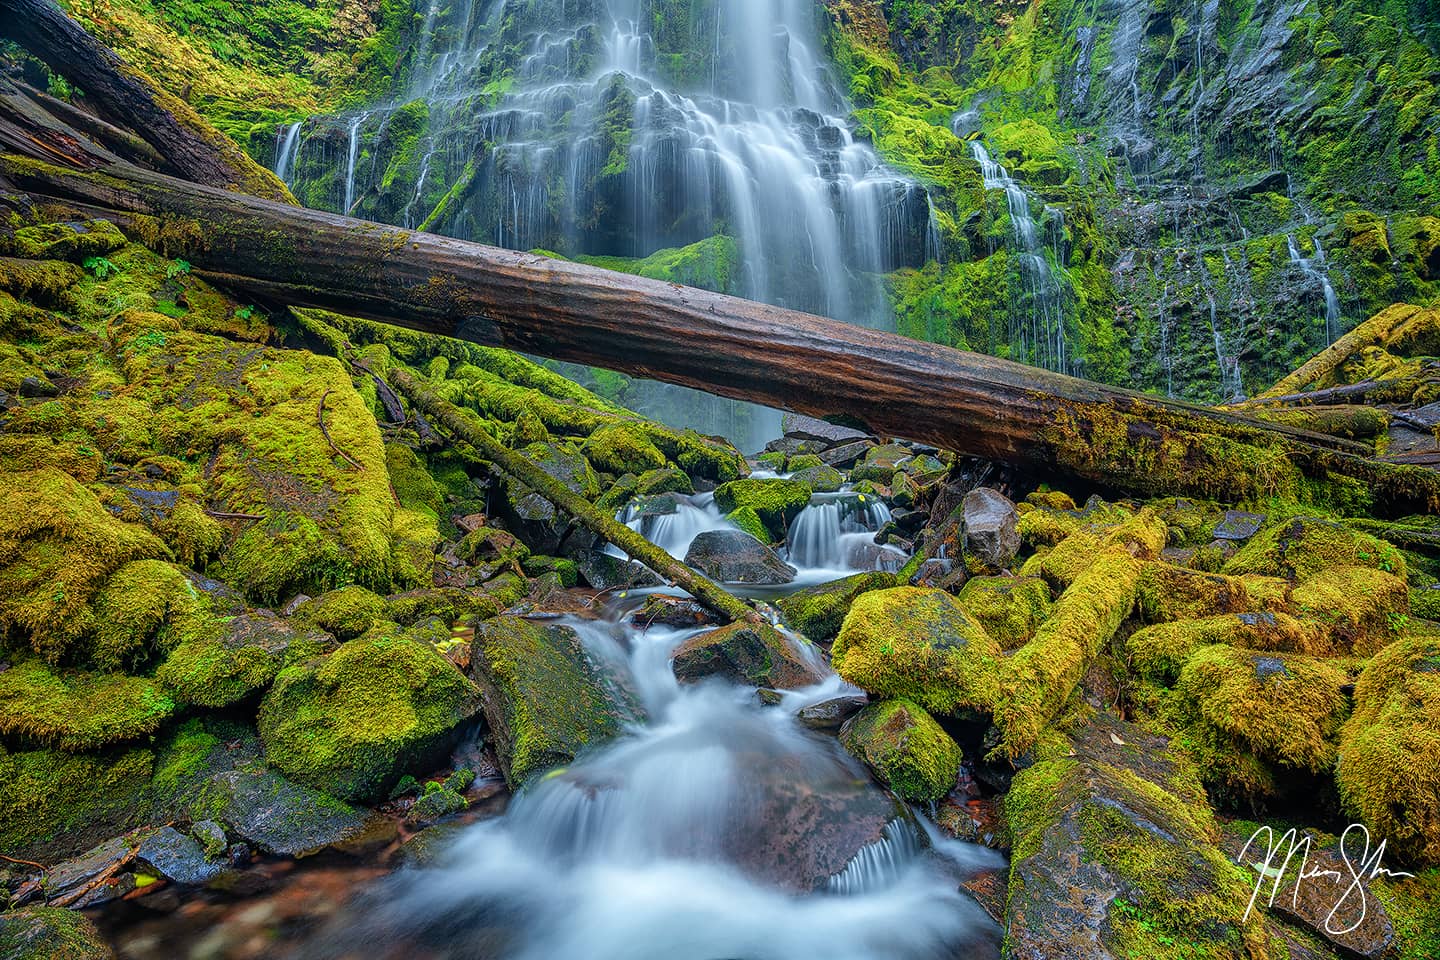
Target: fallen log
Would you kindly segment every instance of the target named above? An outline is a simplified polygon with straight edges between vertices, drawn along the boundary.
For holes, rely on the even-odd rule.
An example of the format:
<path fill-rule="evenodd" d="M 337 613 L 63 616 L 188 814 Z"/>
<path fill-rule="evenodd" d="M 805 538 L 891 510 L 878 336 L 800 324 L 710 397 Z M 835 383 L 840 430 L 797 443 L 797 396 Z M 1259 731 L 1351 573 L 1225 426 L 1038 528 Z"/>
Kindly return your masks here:
<path fill-rule="evenodd" d="M 1075 478 L 1136 495 L 1178 494 L 1239 501 L 1276 497 L 1389 516 L 1440 510 L 1440 474 L 1376 461 L 1366 445 L 1105 385 L 768 305 L 535 255 L 420 233 L 221 191 L 119 163 L 98 171 L 69 170 L 24 157 L 2 156 L 0 175 L 24 192 L 61 201 L 134 227 L 141 238 L 182 255 L 209 279 L 271 302 L 323 309 L 562 360 L 585 363 L 846 423 L 1055 476 Z"/>
<path fill-rule="evenodd" d="M 143 138 L 163 162 L 162 170 L 197 183 L 236 190 L 282 202 L 295 202 L 280 179 L 250 158 L 238 145 L 205 122 L 189 104 L 159 87 L 153 80 L 126 63 L 88 33 L 51 0 L 0 0 L 0 36 L 14 41 L 83 91 L 86 98 L 112 125 L 128 129 Z"/>

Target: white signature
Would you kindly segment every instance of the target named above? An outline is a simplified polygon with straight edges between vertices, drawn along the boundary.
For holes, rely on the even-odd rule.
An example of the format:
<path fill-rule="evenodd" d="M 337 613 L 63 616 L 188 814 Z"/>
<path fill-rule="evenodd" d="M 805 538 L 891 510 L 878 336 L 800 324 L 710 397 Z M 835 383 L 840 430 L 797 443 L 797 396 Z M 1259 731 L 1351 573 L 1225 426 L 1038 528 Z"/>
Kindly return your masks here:
<path fill-rule="evenodd" d="M 1348 883 L 1324 921 L 1325 931 L 1331 935 L 1341 935 L 1354 931 L 1365 921 L 1368 905 L 1367 881 L 1383 876 L 1391 878 L 1413 877 L 1411 873 L 1387 870 L 1380 863 L 1387 848 L 1384 840 L 1372 851 L 1369 830 L 1361 824 L 1350 824 L 1340 838 L 1339 852 L 1346 871 L 1306 867 L 1314 840 L 1310 836 L 1301 837 L 1293 827 L 1277 838 L 1269 825 L 1257 829 L 1240 852 L 1239 860 L 1243 863 L 1252 845 L 1257 845 L 1262 834 L 1266 835 L 1265 859 L 1251 863 L 1260 872 L 1244 917 L 1248 919 L 1267 880 L 1273 880 L 1266 906 L 1273 906 L 1289 863 L 1300 854 L 1291 905 L 1298 910 L 1298 900 L 1302 882 L 1323 878 L 1338 885 Z M 1354 915 L 1358 897 L 1358 917 L 1348 926 L 1339 929 L 1334 926 L 1346 905 L 1351 905 L 1345 914 Z M 1354 843 L 1360 845 L 1358 858 L 1352 858 L 1352 844 L 1347 843 L 1353 834 L 1356 838 Z M 1277 865 L 1276 860 L 1281 851 L 1286 855 Z"/>

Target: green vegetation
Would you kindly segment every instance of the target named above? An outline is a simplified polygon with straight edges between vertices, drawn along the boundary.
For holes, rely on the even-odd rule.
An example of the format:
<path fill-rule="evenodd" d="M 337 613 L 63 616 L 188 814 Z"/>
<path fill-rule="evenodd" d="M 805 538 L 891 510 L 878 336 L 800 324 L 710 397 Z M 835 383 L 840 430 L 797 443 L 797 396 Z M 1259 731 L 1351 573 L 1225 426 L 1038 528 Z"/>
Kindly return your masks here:
<path fill-rule="evenodd" d="M 868 705 L 845 724 L 840 737 L 847 749 L 864 762 L 903 799 L 920 802 L 939 800 L 954 788 L 961 758 L 961 749 L 930 715 L 917 705 L 901 698 Z"/>

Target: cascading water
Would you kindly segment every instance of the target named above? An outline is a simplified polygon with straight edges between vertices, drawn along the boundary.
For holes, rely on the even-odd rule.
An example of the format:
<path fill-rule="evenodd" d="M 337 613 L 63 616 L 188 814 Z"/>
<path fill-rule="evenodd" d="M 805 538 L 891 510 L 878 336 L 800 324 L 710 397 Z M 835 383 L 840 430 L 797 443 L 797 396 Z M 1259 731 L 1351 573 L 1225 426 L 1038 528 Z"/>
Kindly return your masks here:
<path fill-rule="evenodd" d="M 927 191 L 884 167 L 870 147 L 854 140 L 843 118 L 850 110 L 820 53 L 814 6 L 807 0 L 698 2 L 658 19 L 644 0 L 541 4 L 512 0 L 427 4 L 405 101 L 333 123 L 309 120 L 300 139 L 345 140 L 342 192 L 324 158 L 337 151 L 309 151 L 291 175 L 301 202 L 333 209 L 339 197 L 353 214 L 517 249 L 550 249 L 570 255 L 642 256 L 719 237 L 727 238 L 704 280 L 733 293 L 877 327 L 892 322 L 878 274 L 940 254 Z M 737 436 L 755 417 L 722 400 L 728 414 L 697 421 L 693 398 L 659 386 L 638 402 L 642 412 L 706 429 L 720 427 L 749 450 L 778 432 L 778 418 L 768 414 Z"/>
<path fill-rule="evenodd" d="M 1038 234 L 1035 220 L 1031 212 L 1032 197 L 1001 164 L 993 160 L 982 143 L 978 139 L 969 141 L 972 155 L 981 167 L 984 189 L 1001 190 L 1005 193 L 1013 240 L 1012 246 L 1030 305 L 1030 327 L 1012 331 L 1011 341 L 1017 357 L 1052 370 L 1068 372 L 1066 329 L 1066 303 L 1073 295 L 1068 277 L 1063 268 L 1063 228 L 1051 219 L 1053 255 L 1061 270 L 1053 268 Z"/>
<path fill-rule="evenodd" d="M 1301 256 L 1294 234 L 1287 235 L 1288 254 L 1290 262 L 1299 268 L 1307 279 L 1319 286 L 1323 299 L 1326 337 L 1327 345 L 1334 342 L 1339 333 L 1341 310 L 1338 298 L 1326 272 L 1327 262 L 1319 237 L 1313 237 L 1314 255 L 1311 259 Z"/>
<path fill-rule="evenodd" d="M 284 129 L 284 134 L 277 145 L 275 172 L 278 178 L 288 185 L 300 144 L 301 121 L 297 121 Z"/>
<path fill-rule="evenodd" d="M 897 570 L 908 557 L 897 548 L 876 546 L 873 535 L 890 520 L 890 511 L 882 501 L 860 494 L 816 494 L 810 504 L 796 518 L 790 527 L 786 559 L 800 570 L 826 571 L 836 575 L 862 570 L 884 569 Z"/>
<path fill-rule="evenodd" d="M 584 957 L 588 960 L 811 960 L 931 960 L 997 957 L 999 928 L 957 890 L 959 879 L 1003 862 L 993 851 L 927 834 L 905 809 L 879 791 L 832 737 L 819 737 L 796 723 L 795 709 L 850 691 L 832 675 L 812 688 L 786 693 L 779 707 L 763 708 L 750 690 L 721 683 L 680 685 L 670 669 L 671 651 L 696 631 L 629 626 L 630 607 L 613 609 L 608 620 L 567 619 L 593 657 L 619 670 L 649 716 L 623 737 L 518 792 L 504 816 L 466 828 L 436 865 L 399 874 L 369 893 L 310 940 L 305 957 L 473 957 L 514 960 Z"/>

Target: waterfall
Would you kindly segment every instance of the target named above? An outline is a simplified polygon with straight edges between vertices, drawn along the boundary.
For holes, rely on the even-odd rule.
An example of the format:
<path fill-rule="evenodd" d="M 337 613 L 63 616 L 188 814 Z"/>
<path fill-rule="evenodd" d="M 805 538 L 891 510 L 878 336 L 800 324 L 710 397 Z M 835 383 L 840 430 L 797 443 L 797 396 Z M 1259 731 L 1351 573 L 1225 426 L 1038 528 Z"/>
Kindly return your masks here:
<path fill-rule="evenodd" d="M 275 171 L 277 177 L 283 182 L 288 183 L 290 174 L 293 169 L 300 144 L 300 133 L 302 122 L 298 121 L 286 128 L 283 138 L 278 142 Z"/>
<path fill-rule="evenodd" d="M 409 85 L 397 102 L 341 121 L 313 118 L 298 138 L 346 135 L 343 208 L 357 216 L 412 226 L 425 218 L 469 166 L 467 189 L 430 228 L 462 239 L 573 254 L 640 257 L 725 234 L 735 241 L 739 261 L 718 271 L 714 281 L 728 292 L 875 327 L 894 325 L 879 274 L 939 257 L 940 242 L 930 198 L 924 187 L 884 166 L 869 145 L 854 140 L 846 120 L 851 108 L 825 61 L 810 0 L 734 0 L 694 3 L 659 26 L 649 3 L 633 0 L 535 4 L 519 0 L 426 2 Z M 640 395 L 645 411 L 679 425 L 725 432 L 751 450 L 778 430 L 778 415 L 657 385 Z M 410 139 L 387 129 L 386 119 L 418 100 L 426 107 L 423 128 Z M 298 181 L 319 182 L 334 175 L 311 152 L 291 173 Z M 355 169 L 361 154 L 370 155 L 369 171 Z"/>
<path fill-rule="evenodd" d="M 1327 345 L 1334 342 L 1338 335 L 1341 310 L 1338 298 L 1326 272 L 1327 263 L 1321 242 L 1318 237 L 1312 238 L 1315 253 L 1312 258 L 1301 257 L 1295 236 L 1292 234 L 1287 236 L 1287 242 L 1289 261 L 1300 269 L 1305 276 L 1320 287 L 1324 306 L 1325 332 Z"/>
<path fill-rule="evenodd" d="M 1052 370 L 1068 372 L 1065 307 L 1068 296 L 1072 294 L 1068 277 L 1063 268 L 1063 227 L 1052 234 L 1054 258 L 1061 267 L 1058 273 L 1052 267 L 1037 233 L 1036 222 L 1031 212 L 1032 197 L 1008 172 L 1001 164 L 991 158 L 983 144 L 978 139 L 969 141 L 971 152 L 980 167 L 985 190 L 1002 190 L 1005 194 L 1013 241 L 1011 246 L 1020 267 L 1021 278 L 1030 307 L 1030 328 L 1012 331 L 1011 342 L 1020 358 Z"/>
<path fill-rule="evenodd" d="M 875 498 L 846 493 L 836 494 L 817 494 L 791 524 L 785 558 L 798 569 L 832 571 L 839 575 L 850 572 L 879 569 L 894 570 L 903 565 L 908 556 L 902 551 L 892 546 L 879 546 L 874 543 L 874 534 L 890 520 L 890 511 L 883 502 Z"/>

